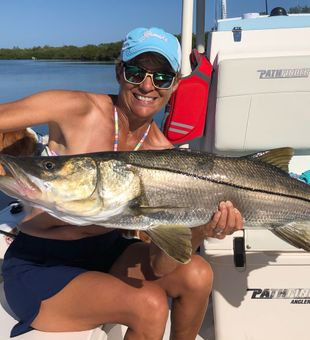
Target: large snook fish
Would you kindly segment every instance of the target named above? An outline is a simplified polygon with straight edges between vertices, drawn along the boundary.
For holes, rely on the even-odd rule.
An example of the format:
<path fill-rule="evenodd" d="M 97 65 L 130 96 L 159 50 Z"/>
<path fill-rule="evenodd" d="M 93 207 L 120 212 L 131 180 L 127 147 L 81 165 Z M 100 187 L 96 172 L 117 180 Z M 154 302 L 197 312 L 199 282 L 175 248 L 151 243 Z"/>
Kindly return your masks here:
<path fill-rule="evenodd" d="M 241 211 L 247 228 L 270 228 L 274 233 L 297 247 L 310 251 L 310 186 L 289 176 L 287 172 L 289 162 L 293 154 L 293 150 L 289 148 L 281 148 L 237 158 L 218 156 L 204 152 L 181 150 L 146 151 L 132 152 L 108 152 L 68 156 L 44 157 L 16 157 L 0 155 L 0 161 L 5 171 L 5 176 L 0 176 L 0 189 L 8 194 L 41 208 L 59 219 L 78 225 L 96 224 L 111 228 L 144 230 L 160 248 L 178 261 L 185 263 L 191 258 L 191 233 L 189 228 L 201 225 L 208 222 L 220 201 L 230 200 Z"/>

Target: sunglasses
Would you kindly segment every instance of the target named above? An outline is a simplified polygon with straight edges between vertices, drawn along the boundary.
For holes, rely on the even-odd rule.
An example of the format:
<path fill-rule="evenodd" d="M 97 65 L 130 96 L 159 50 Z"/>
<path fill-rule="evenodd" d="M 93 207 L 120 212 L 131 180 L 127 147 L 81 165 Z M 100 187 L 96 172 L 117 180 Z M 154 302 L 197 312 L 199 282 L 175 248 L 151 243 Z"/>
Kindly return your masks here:
<path fill-rule="evenodd" d="M 136 85 L 140 84 L 145 80 L 147 76 L 150 76 L 152 81 L 153 86 L 157 89 L 170 89 L 173 84 L 176 75 L 167 73 L 157 72 L 150 73 L 142 68 L 135 65 L 131 65 L 129 64 L 123 63 L 123 74 L 124 78 L 128 83 Z"/>

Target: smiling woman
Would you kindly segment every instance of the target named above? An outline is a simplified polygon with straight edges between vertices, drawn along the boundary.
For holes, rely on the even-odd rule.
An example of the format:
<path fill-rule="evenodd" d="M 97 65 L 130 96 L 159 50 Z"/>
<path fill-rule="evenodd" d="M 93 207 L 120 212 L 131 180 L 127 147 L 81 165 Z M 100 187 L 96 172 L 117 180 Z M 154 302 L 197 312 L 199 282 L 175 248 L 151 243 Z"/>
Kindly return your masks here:
<path fill-rule="evenodd" d="M 117 229 L 122 227 L 116 223 L 107 228 L 105 224 L 95 225 L 97 215 L 104 216 L 105 208 L 112 217 L 118 216 L 130 204 L 123 200 L 128 196 L 133 209 L 142 197 L 141 178 L 117 160 L 111 162 L 107 161 L 85 170 L 79 162 L 66 162 L 72 155 L 114 150 L 121 151 L 164 149 L 173 148 L 154 121 L 155 114 L 162 109 L 178 86 L 180 65 L 180 46 L 177 38 L 161 29 L 153 27 L 136 29 L 128 33 L 123 44 L 120 63 L 116 65 L 116 77 L 119 84 L 119 91 L 117 95 L 78 90 L 51 90 L 40 92 L 13 102 L 0 104 L 0 124 L 2 132 L 48 123 L 49 140 L 48 146 L 51 151 L 63 156 L 60 172 L 64 171 L 73 181 L 63 181 L 61 176 L 52 176 L 47 187 L 35 178 L 35 172 L 27 181 L 21 172 L 17 182 L 26 181 L 21 191 L 30 196 L 30 200 L 36 200 L 40 194 L 49 199 L 51 216 L 35 207 L 20 227 L 20 231 L 5 255 L 3 267 L 4 287 L 7 300 L 21 321 L 12 329 L 12 337 L 27 332 L 33 328 L 43 331 L 79 331 L 96 327 L 108 322 L 119 323 L 128 326 L 126 337 L 130 338 L 150 340 L 162 339 L 168 314 L 167 294 L 173 300 L 171 332 L 176 339 L 194 339 L 201 325 L 206 308 L 212 284 L 212 271 L 208 263 L 194 253 L 205 237 L 210 235 L 221 238 L 242 227 L 242 217 L 230 202 L 222 202 L 210 223 L 182 232 L 187 240 L 185 258 L 177 256 L 170 257 L 152 242 L 143 244 L 135 239 L 125 239 Z M 41 161 L 41 172 L 45 174 L 57 168 L 56 159 L 34 158 Z M 76 210 L 80 211 L 87 196 L 87 216 L 83 228 L 77 226 Z M 133 180 L 135 190 L 130 190 L 120 179 L 124 174 Z M 73 218 L 62 222 L 66 209 L 73 212 Z M 29 168 L 29 158 L 19 158 L 25 165 Z M 57 204 L 60 212 L 59 216 L 51 212 Z M 202 222 L 207 222 L 214 212 L 210 211 Z M 7 167 L 14 173 L 17 169 L 7 163 Z M 61 190 L 53 187 L 52 182 L 61 185 Z M 94 174 L 98 169 L 103 172 L 102 176 Z M 159 237 L 158 245 L 167 238 Z M 155 211 L 160 205 L 160 201 L 156 202 Z M 152 223 L 148 224 L 147 229 L 152 230 Z M 180 226 L 174 226 L 173 230 L 180 230 Z M 113 180 L 108 177 L 106 173 L 112 174 Z M 100 177 L 103 184 L 97 186 Z M 74 173 L 71 167 L 78 167 Z M 87 294 L 87 299 L 79 300 Z M 9 183 L 5 188 L 12 189 Z"/>

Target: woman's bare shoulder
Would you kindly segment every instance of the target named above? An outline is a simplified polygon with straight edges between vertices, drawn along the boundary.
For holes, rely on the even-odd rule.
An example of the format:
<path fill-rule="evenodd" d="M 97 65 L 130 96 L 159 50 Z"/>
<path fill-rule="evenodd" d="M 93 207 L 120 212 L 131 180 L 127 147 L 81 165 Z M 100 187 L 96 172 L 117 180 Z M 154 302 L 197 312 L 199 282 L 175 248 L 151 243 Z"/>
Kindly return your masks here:
<path fill-rule="evenodd" d="M 101 94 L 83 91 L 68 91 L 56 90 L 55 96 L 61 104 L 62 106 L 60 110 L 64 111 L 68 114 L 67 117 L 71 117 L 71 115 L 80 116 L 82 117 L 99 111 L 102 112 L 109 112 L 113 106 L 113 102 L 110 96 L 106 94 Z"/>
<path fill-rule="evenodd" d="M 28 98 L 35 97 L 41 97 L 46 99 L 50 98 L 52 99 L 65 100 L 65 102 L 70 101 L 76 101 L 76 99 L 79 103 L 84 102 L 99 102 L 109 104 L 113 104 L 112 102 L 112 98 L 110 95 L 104 94 L 95 93 L 86 91 L 76 90 L 60 90 L 56 89 L 54 90 L 50 90 L 39 92 L 36 94 Z"/>
<path fill-rule="evenodd" d="M 97 93 L 92 93 L 88 92 L 87 95 L 90 100 L 97 106 L 103 109 L 111 109 L 114 105 L 115 100 L 113 95 Z"/>

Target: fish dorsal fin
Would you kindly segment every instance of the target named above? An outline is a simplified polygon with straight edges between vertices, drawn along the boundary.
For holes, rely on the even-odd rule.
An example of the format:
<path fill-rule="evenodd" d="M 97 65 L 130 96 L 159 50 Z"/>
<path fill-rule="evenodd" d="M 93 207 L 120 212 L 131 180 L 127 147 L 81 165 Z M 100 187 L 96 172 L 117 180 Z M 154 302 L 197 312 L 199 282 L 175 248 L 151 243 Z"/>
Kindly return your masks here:
<path fill-rule="evenodd" d="M 259 160 L 266 163 L 270 164 L 279 168 L 286 172 L 290 171 L 289 170 L 289 163 L 291 159 L 294 154 L 294 149 L 289 147 L 282 147 L 284 148 L 280 148 L 268 150 L 256 153 L 249 156 L 248 157 L 250 158 Z"/>

